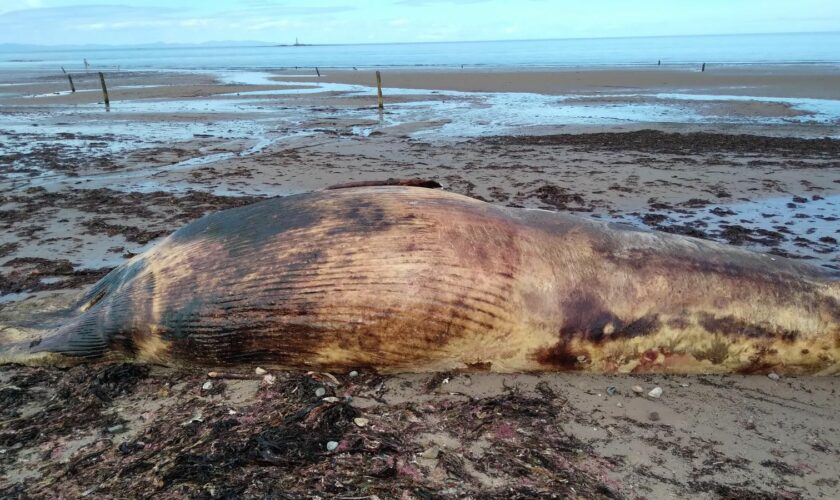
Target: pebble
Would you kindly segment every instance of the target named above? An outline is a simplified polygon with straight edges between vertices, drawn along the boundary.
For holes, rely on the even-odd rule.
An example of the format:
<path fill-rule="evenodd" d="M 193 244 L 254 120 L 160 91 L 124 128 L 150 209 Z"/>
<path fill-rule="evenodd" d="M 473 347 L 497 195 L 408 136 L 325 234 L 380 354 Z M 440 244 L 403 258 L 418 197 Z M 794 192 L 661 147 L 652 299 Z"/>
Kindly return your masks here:
<path fill-rule="evenodd" d="M 366 427 L 369 422 L 369 420 L 365 418 L 357 417 L 358 418 L 354 418 L 354 424 L 358 426 L 359 427 Z"/>
<path fill-rule="evenodd" d="M 263 378 L 263 382 L 267 385 L 272 385 L 276 382 L 276 378 L 274 375 L 270 374 L 266 374 Z"/>
<path fill-rule="evenodd" d="M 322 400 L 325 402 L 333 403 L 337 403 L 339 402 L 339 398 L 335 397 L 324 397 Z"/>
<path fill-rule="evenodd" d="M 772 380 L 777 381 L 781 379 L 780 375 L 774 372 L 772 372 L 768 374 L 768 378 L 769 378 Z"/>
<path fill-rule="evenodd" d="M 587 357 L 584 355 L 580 355 L 576 357 L 578 363 L 584 363 L 587 361 Z"/>
<path fill-rule="evenodd" d="M 648 396 L 655 399 L 659 399 L 662 395 L 663 391 L 661 387 L 654 387 L 649 393 L 648 391 Z"/>
<path fill-rule="evenodd" d="M 433 446 L 420 454 L 421 457 L 427 459 L 431 459 L 433 460 L 438 458 L 440 453 L 440 448 L 437 446 Z"/>
<path fill-rule="evenodd" d="M 267 372 L 266 370 L 260 367 L 257 367 L 255 370 L 255 374 L 261 376 L 266 374 Z"/>
<path fill-rule="evenodd" d="M 615 405 L 619 408 L 623 408 L 623 404 L 620 402 L 619 402 Z"/>
<path fill-rule="evenodd" d="M 318 397 L 323 397 L 326 393 L 326 389 L 322 387 L 320 387 L 315 390 L 315 396 Z"/>
<path fill-rule="evenodd" d="M 650 421 L 654 421 L 655 422 L 660 420 L 660 415 L 657 413 L 659 412 L 651 412 L 648 417 Z"/>
<path fill-rule="evenodd" d="M 354 370 L 355 371 L 351 371 L 348 376 L 351 378 L 355 378 L 359 376 L 359 374 L 358 372 Z"/>
<path fill-rule="evenodd" d="M 606 392 L 609 396 L 612 396 L 616 394 L 616 387 L 612 386 L 608 386 L 610 387 L 607 387 Z"/>
<path fill-rule="evenodd" d="M 213 385 L 211 381 L 206 381 L 202 386 L 202 390 L 204 391 L 208 391 L 212 389 Z"/>
<path fill-rule="evenodd" d="M 641 394 L 645 391 L 644 390 L 641 386 L 636 385 L 632 387 L 632 391 L 637 394 Z"/>
<path fill-rule="evenodd" d="M 127 430 L 125 426 L 123 424 L 119 424 L 107 428 L 107 431 L 112 434 L 123 432 Z"/>
<path fill-rule="evenodd" d="M 339 443 L 335 441 L 330 441 L 326 443 L 326 447 L 327 451 L 333 451 L 337 449 L 339 445 Z"/>

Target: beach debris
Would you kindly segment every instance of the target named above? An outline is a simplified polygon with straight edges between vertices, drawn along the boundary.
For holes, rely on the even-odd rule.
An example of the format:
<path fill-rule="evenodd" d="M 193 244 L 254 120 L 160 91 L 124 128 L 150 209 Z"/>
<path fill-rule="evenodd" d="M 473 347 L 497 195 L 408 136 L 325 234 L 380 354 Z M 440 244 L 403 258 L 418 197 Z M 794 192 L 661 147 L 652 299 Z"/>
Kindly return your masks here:
<path fill-rule="evenodd" d="M 202 390 L 205 391 L 210 391 L 213 387 L 213 383 L 210 381 L 206 381 L 202 386 Z"/>
<path fill-rule="evenodd" d="M 617 402 L 619 403 L 616 403 L 616 406 L 619 408 L 623 408 L 623 404 L 621 402 Z"/>
<path fill-rule="evenodd" d="M 353 421 L 356 426 L 361 427 L 366 427 L 370 421 L 366 418 L 360 417 L 356 417 Z"/>
<path fill-rule="evenodd" d="M 632 390 L 634 393 L 639 395 L 643 393 L 644 391 L 644 390 L 641 386 L 637 385 L 632 386 Z"/>
<path fill-rule="evenodd" d="M 610 396 L 612 396 L 616 394 L 617 390 L 615 386 L 608 386 L 606 390 L 606 393 Z"/>
<path fill-rule="evenodd" d="M 276 381 L 276 377 L 271 374 L 267 374 L 263 377 L 262 382 L 263 384 L 269 386 L 273 385 Z"/>
<path fill-rule="evenodd" d="M 219 379 L 242 380 L 253 380 L 259 378 L 255 375 L 245 374 L 231 373 L 225 372 L 209 371 L 207 377 L 213 379 Z"/>
<path fill-rule="evenodd" d="M 113 434 L 117 434 L 123 432 L 127 430 L 126 426 L 123 424 L 118 424 L 107 428 L 107 432 Z"/>
<path fill-rule="evenodd" d="M 661 419 L 659 413 L 654 411 L 655 412 L 650 412 L 648 416 L 649 420 L 655 422 L 659 421 Z"/>
<path fill-rule="evenodd" d="M 650 391 L 648 392 L 648 396 L 655 399 L 659 399 L 663 393 L 663 389 L 662 388 L 657 386 Z"/>
<path fill-rule="evenodd" d="M 330 403 L 337 403 L 341 400 L 337 397 L 332 396 L 328 397 L 324 397 L 322 400 L 322 401 Z"/>
<path fill-rule="evenodd" d="M 306 373 L 306 377 L 307 376 L 311 378 L 324 384 L 336 387 L 341 385 L 341 383 L 336 377 L 329 373 L 325 372 L 317 372 L 311 371 Z"/>
<path fill-rule="evenodd" d="M 780 375 L 774 372 L 772 372 L 767 375 L 771 380 L 776 381 L 780 380 Z"/>
<path fill-rule="evenodd" d="M 315 396 L 317 397 L 321 397 L 325 396 L 326 392 L 326 389 L 322 387 L 320 387 L 315 390 Z"/>
<path fill-rule="evenodd" d="M 203 414 L 199 411 L 193 414 L 191 418 L 181 424 L 182 428 L 190 425 L 194 423 L 200 423 L 204 421 L 204 419 Z"/>
<path fill-rule="evenodd" d="M 328 441 L 326 444 L 326 450 L 329 451 L 333 451 L 337 449 L 339 445 L 340 444 L 336 441 Z"/>
<path fill-rule="evenodd" d="M 359 375 L 358 371 L 352 370 L 354 371 L 349 372 L 348 376 L 350 377 L 348 378 L 355 378 L 359 376 Z"/>
<path fill-rule="evenodd" d="M 264 369 L 260 367 L 256 367 L 255 370 L 255 374 L 259 376 L 263 376 L 263 375 L 267 374 L 267 371 Z"/>
<path fill-rule="evenodd" d="M 439 457 L 441 451 L 439 447 L 435 445 L 427 449 L 420 454 L 420 457 L 425 459 L 434 460 Z"/>
<path fill-rule="evenodd" d="M 450 380 L 454 375 L 450 372 L 438 372 L 433 375 L 425 384 L 425 389 L 427 392 L 431 392 L 438 388 L 443 384 L 448 384 Z"/>

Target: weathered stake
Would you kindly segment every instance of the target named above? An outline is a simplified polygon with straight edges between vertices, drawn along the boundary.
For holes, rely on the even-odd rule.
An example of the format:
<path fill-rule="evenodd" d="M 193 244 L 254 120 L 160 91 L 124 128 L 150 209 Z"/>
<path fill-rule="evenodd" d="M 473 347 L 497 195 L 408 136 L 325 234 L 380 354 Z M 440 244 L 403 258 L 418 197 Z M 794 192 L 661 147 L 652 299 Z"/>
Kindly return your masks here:
<path fill-rule="evenodd" d="M 382 84 L 380 71 L 376 71 L 377 88 L 378 98 L 378 107 L 380 110 L 384 109 L 384 105 L 382 89 Z"/>
<path fill-rule="evenodd" d="M 316 73 L 319 78 L 320 78 L 321 75 L 320 74 L 318 67 L 315 67 Z"/>
<path fill-rule="evenodd" d="M 706 64 L 707 63 L 703 63 L 701 67 L 701 72 L 705 72 Z"/>
<path fill-rule="evenodd" d="M 71 90 L 71 93 L 75 93 L 76 90 L 73 82 L 72 77 L 70 74 L 68 74 L 66 75 L 69 81 Z"/>
<path fill-rule="evenodd" d="M 101 84 L 102 89 L 104 97 L 104 101 L 106 106 L 106 110 L 109 109 L 110 105 L 109 101 L 109 97 L 105 81 L 104 75 L 101 71 L 99 73 Z"/>

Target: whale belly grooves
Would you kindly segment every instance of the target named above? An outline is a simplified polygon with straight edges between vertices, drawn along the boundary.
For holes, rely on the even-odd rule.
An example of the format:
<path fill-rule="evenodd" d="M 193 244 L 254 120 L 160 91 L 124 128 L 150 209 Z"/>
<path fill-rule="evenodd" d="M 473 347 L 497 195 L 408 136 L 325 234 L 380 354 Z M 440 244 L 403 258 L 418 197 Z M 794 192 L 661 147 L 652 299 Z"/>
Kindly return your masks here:
<path fill-rule="evenodd" d="M 147 252 L 122 265 L 93 286 L 77 307 L 77 316 L 24 351 L 27 356 L 49 351 L 83 359 L 117 357 L 173 364 L 227 366 L 259 364 L 290 368 L 350 369 L 364 366 L 381 372 L 486 369 L 503 372 L 568 370 L 610 372 L 749 372 L 836 373 L 840 356 L 840 294 L 837 276 L 808 265 L 691 238 L 623 227 L 570 215 L 497 206 L 447 192 L 404 185 L 374 186 L 363 185 L 268 200 L 211 214 L 180 229 Z"/>

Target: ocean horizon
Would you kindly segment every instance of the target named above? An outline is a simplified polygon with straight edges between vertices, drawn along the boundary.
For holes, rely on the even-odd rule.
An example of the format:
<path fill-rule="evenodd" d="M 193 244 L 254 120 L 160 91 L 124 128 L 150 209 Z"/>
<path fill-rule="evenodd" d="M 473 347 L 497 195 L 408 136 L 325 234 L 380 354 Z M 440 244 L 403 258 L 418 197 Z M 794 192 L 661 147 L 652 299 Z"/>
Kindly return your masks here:
<path fill-rule="evenodd" d="M 94 68 L 146 70 L 178 69 L 201 70 L 250 68 L 260 69 L 306 67 L 342 68 L 397 67 L 484 68 L 583 67 L 710 64 L 727 65 L 800 64 L 840 65 L 840 32 L 627 37 L 611 38 L 577 38 L 537 40 L 351 44 L 343 45 L 222 45 L 210 44 L 190 46 L 162 45 L 115 47 L 7 47 L 0 50 L 0 69 L 7 70 L 65 68 L 69 70 L 84 69 L 85 58 Z"/>

